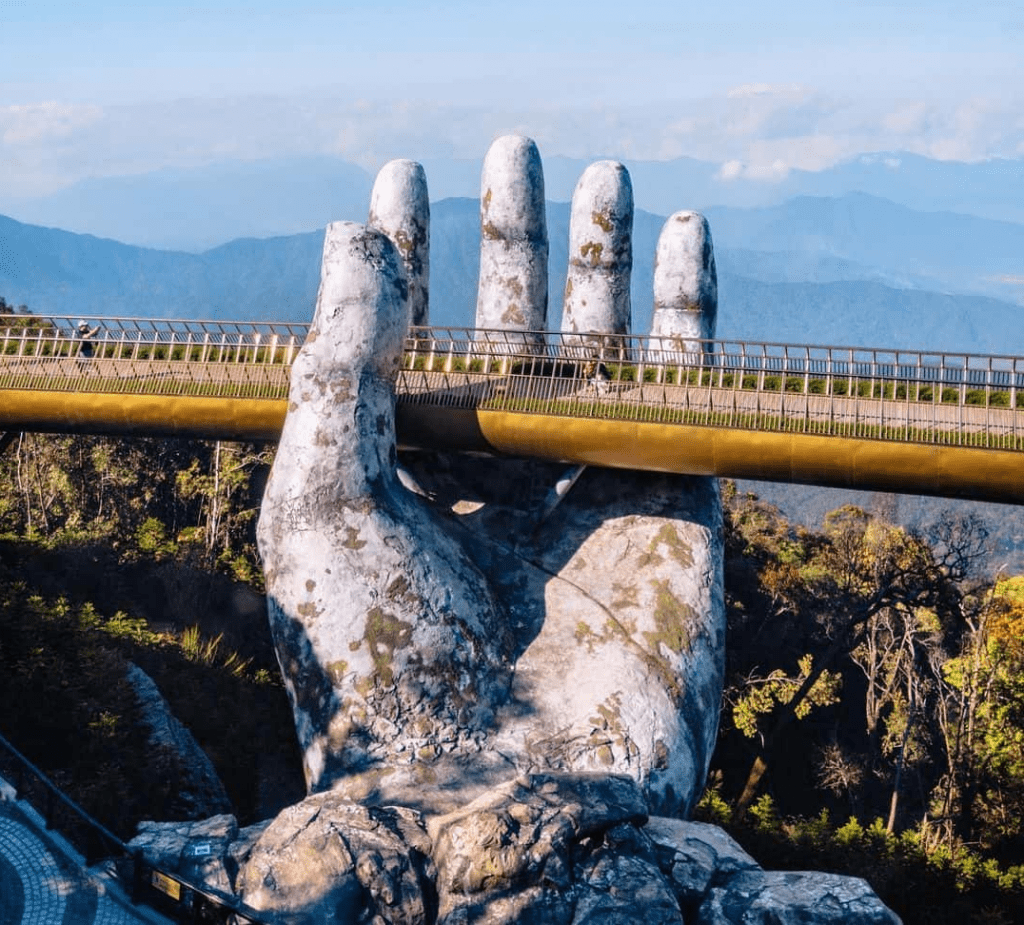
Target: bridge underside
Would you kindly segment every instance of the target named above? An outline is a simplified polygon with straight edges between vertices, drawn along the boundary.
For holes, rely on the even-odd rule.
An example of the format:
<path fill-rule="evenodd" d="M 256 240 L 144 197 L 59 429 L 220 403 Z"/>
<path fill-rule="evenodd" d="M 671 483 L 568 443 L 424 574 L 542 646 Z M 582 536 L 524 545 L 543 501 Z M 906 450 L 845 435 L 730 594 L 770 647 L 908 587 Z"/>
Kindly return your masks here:
<path fill-rule="evenodd" d="M 1024 503 L 1024 471 L 1020 452 L 942 444 L 931 444 L 684 424 L 610 420 L 475 409 L 442 408 L 399 402 L 397 416 L 398 438 L 401 448 L 524 456 L 576 464 L 941 496 L 1019 504 Z M 287 403 L 283 400 L 173 396 L 50 393 L 9 390 L 0 413 L 0 430 L 264 441 L 275 442 L 283 425 Z"/>

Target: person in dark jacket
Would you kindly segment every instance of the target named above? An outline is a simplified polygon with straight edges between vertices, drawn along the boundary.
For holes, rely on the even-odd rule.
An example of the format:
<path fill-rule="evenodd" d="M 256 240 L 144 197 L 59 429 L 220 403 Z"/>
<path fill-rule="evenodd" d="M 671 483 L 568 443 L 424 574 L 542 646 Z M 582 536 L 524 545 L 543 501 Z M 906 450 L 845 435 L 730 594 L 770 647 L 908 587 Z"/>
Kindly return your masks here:
<path fill-rule="evenodd" d="M 78 325 L 77 332 L 80 343 L 79 356 L 85 359 L 89 359 L 93 358 L 95 349 L 94 339 L 99 332 L 100 328 L 98 326 L 90 328 L 89 323 L 85 320 L 81 320 Z"/>

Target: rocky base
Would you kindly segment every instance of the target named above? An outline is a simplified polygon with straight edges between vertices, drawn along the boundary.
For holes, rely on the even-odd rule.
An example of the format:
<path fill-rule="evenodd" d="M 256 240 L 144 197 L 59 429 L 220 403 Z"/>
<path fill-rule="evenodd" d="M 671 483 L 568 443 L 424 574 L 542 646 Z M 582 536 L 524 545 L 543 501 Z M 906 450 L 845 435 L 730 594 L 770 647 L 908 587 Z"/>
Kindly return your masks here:
<path fill-rule="evenodd" d="M 519 777 L 452 813 L 428 817 L 403 807 L 367 807 L 330 792 L 312 795 L 268 823 L 240 830 L 229 815 L 191 824 L 145 823 L 132 844 L 151 864 L 198 879 L 223 892 L 234 894 L 264 921 L 300 925 L 324 922 L 408 925 L 528 923 L 546 925 L 623 925 L 627 923 L 705 925 L 826 925 L 898 925 L 899 920 L 860 879 L 829 874 L 765 871 L 726 834 L 712 825 L 648 816 L 640 788 L 627 776 L 533 775 Z"/>

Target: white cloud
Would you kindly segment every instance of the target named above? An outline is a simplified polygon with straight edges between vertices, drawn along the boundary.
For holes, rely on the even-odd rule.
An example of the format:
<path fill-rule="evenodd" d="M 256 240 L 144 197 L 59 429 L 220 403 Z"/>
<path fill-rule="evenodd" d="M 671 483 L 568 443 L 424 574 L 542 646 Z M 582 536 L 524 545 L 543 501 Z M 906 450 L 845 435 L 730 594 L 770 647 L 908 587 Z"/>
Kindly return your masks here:
<path fill-rule="evenodd" d="M 730 88 L 725 95 L 731 99 L 764 97 L 769 96 L 786 97 L 790 98 L 803 96 L 807 91 L 803 85 L 794 83 L 784 84 L 771 84 L 763 83 L 749 83 Z"/>
<path fill-rule="evenodd" d="M 922 101 L 918 101 L 901 105 L 883 116 L 881 123 L 885 130 L 897 135 L 920 135 L 928 131 L 931 117 L 932 106 Z"/>
<path fill-rule="evenodd" d="M 102 118 L 103 110 L 98 106 L 69 104 L 52 101 L 0 107 L 0 138 L 5 145 L 24 145 L 65 138 L 83 127 L 91 124 Z"/>
<path fill-rule="evenodd" d="M 776 183 L 796 169 L 817 171 L 864 152 L 904 150 L 933 157 L 973 160 L 995 156 L 1020 157 L 1024 152 L 1024 97 L 998 104 L 982 98 L 936 103 L 925 100 L 871 100 L 831 95 L 802 84 L 756 82 L 733 87 L 714 96 L 617 105 L 551 103 L 541 106 L 454 105 L 431 100 L 382 100 L 347 94 L 343 87 L 287 97 L 269 95 L 215 99 L 186 99 L 104 107 L 54 101 L 0 107 L 0 196 L 40 195 L 89 176 L 110 176 L 203 165 L 215 161 L 333 153 L 373 170 L 392 157 L 479 159 L 495 135 L 516 130 L 535 137 L 544 155 L 608 156 L 650 161 L 686 156 L 719 164 L 718 176 L 724 181 L 751 180 Z"/>
<path fill-rule="evenodd" d="M 722 163 L 717 174 L 718 179 L 728 182 L 742 177 L 744 173 L 744 163 L 736 158 Z"/>

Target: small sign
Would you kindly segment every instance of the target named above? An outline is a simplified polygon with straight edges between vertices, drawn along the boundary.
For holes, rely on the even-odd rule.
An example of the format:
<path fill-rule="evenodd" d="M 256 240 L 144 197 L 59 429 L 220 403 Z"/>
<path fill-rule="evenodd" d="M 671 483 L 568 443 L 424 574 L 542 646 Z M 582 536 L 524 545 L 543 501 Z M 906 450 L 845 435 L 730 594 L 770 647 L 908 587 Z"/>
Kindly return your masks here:
<path fill-rule="evenodd" d="M 177 881 L 153 869 L 151 876 L 151 883 L 154 888 L 175 900 L 180 901 L 181 897 L 181 884 Z"/>
<path fill-rule="evenodd" d="M 193 857 L 206 857 L 212 855 L 212 845 L 208 842 L 198 843 L 189 847 L 188 854 Z"/>

